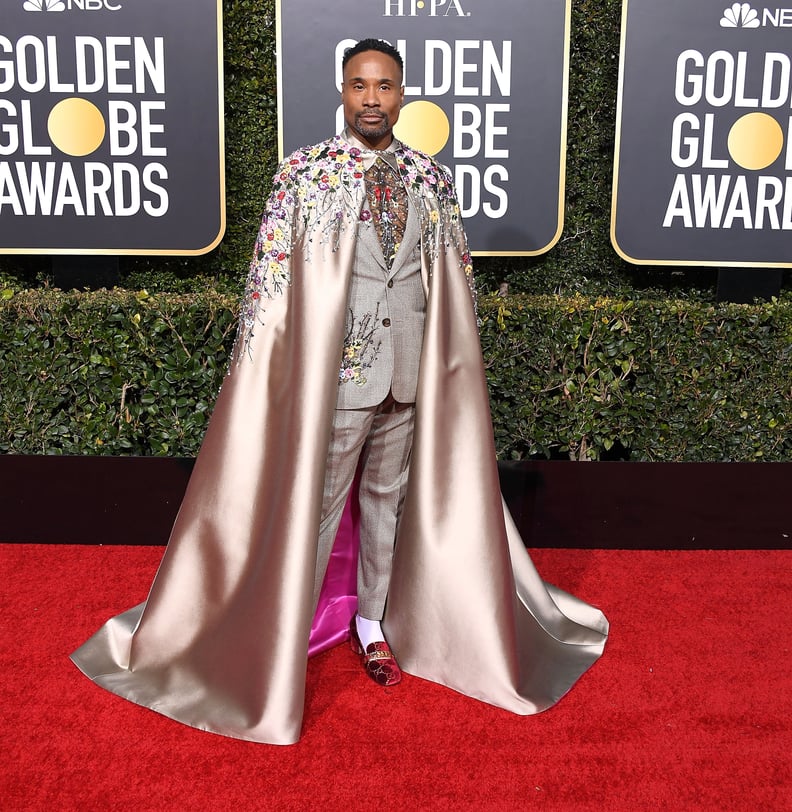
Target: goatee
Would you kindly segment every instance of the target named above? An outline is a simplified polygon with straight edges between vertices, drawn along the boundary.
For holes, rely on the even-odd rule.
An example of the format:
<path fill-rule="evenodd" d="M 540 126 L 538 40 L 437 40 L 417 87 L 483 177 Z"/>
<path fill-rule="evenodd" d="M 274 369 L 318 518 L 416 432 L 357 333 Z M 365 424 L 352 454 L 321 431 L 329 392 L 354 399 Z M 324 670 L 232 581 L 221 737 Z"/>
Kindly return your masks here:
<path fill-rule="evenodd" d="M 377 124 L 368 123 L 362 120 L 364 116 L 370 116 L 373 114 L 364 112 L 355 114 L 355 129 L 360 133 L 368 138 L 374 137 L 375 138 L 381 137 L 390 132 L 391 128 L 388 116 L 384 114 L 379 114 L 380 120 Z"/>

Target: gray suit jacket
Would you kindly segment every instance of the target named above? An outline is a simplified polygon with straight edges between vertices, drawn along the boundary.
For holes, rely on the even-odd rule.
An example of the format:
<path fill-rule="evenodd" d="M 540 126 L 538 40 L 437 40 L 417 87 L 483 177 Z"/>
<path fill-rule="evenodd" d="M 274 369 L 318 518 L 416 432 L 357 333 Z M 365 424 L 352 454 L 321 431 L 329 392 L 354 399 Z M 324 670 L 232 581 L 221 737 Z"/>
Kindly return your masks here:
<path fill-rule="evenodd" d="M 420 233 L 419 214 L 410 205 L 404 236 L 389 272 L 375 227 L 371 220 L 359 222 L 355 261 L 348 299 L 344 349 L 339 377 L 337 409 L 356 409 L 372 407 L 382 402 L 391 391 L 396 400 L 403 403 L 414 403 L 422 345 L 426 302 L 421 276 Z"/>

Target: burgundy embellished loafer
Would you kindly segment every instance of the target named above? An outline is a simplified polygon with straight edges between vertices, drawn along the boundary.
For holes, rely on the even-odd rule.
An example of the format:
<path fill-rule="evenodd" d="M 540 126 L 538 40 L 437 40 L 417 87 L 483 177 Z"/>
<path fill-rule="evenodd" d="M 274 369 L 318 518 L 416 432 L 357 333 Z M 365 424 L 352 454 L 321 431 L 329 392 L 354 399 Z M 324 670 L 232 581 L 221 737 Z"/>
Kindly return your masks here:
<path fill-rule="evenodd" d="M 387 642 L 379 641 L 369 644 L 365 652 L 358 636 L 355 616 L 353 616 L 350 625 L 350 643 L 353 652 L 361 656 L 364 668 L 368 676 L 380 686 L 390 686 L 398 684 L 401 680 L 401 672 L 393 654 Z"/>

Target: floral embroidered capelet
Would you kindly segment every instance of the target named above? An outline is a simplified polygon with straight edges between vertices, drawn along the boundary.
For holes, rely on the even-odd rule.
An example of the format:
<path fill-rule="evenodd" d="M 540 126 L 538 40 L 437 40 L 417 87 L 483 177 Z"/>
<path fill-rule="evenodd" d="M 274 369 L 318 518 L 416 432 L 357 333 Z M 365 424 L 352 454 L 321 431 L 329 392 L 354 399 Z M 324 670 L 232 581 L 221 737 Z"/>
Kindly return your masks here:
<path fill-rule="evenodd" d="M 262 220 L 255 246 L 241 308 L 237 358 L 241 358 L 250 352 L 255 327 L 264 323 L 264 300 L 279 297 L 291 282 L 291 258 L 294 246 L 300 243 L 308 260 L 317 241 L 335 251 L 344 232 L 358 227 L 365 198 L 364 161 L 374 153 L 354 145 L 339 134 L 321 143 L 297 150 L 282 161 L 274 177 L 272 189 Z M 453 249 L 475 301 L 472 265 L 452 179 L 448 170 L 429 156 L 396 141 L 394 154 L 399 173 L 414 206 L 421 218 L 422 245 L 432 265 L 438 251 Z"/>

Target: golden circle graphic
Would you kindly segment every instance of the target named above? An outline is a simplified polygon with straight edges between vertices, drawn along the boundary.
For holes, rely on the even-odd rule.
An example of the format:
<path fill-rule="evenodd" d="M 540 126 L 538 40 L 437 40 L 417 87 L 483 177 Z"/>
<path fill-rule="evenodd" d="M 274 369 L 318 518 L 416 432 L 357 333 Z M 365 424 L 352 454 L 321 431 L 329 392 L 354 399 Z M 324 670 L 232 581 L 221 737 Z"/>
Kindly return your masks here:
<path fill-rule="evenodd" d="M 433 156 L 440 152 L 447 143 L 450 133 L 450 124 L 444 111 L 436 104 L 423 100 L 418 100 L 405 105 L 402 109 L 398 120 L 394 128 L 394 133 L 397 138 L 413 148 Z"/>
<path fill-rule="evenodd" d="M 418 0 L 417 6 L 419 9 L 423 9 L 425 5 L 426 4 L 422 1 L 424 0 Z"/>
<path fill-rule="evenodd" d="M 732 125 L 728 137 L 728 151 L 735 163 L 747 170 L 761 170 L 771 165 L 778 157 L 782 151 L 784 138 L 782 128 L 774 118 L 766 113 L 754 112 L 742 116 Z"/>
<path fill-rule="evenodd" d="M 73 97 L 58 102 L 49 114 L 47 125 L 48 133 L 53 144 L 65 154 L 73 156 L 85 156 L 95 151 L 101 144 L 105 134 L 105 121 L 99 109 L 92 103 L 84 99 Z"/>

